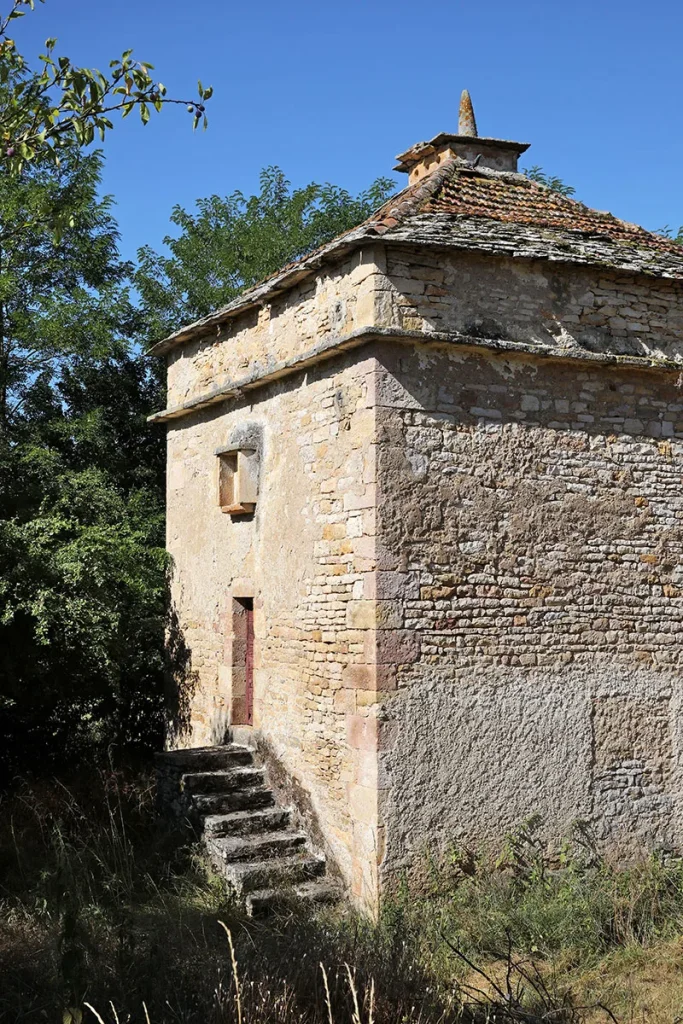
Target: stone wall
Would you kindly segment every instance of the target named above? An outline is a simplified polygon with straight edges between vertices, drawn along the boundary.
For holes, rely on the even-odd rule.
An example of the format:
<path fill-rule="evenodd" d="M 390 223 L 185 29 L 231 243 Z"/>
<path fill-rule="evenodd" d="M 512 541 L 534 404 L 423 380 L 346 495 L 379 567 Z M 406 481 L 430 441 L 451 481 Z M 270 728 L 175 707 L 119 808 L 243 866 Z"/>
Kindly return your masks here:
<path fill-rule="evenodd" d="M 605 846 L 624 854 L 652 844 L 679 845 L 683 818 L 683 685 L 683 395 L 677 375 L 454 349 L 395 346 L 380 353 L 385 372 L 378 380 L 378 591 L 391 596 L 386 614 L 412 641 L 397 662 L 394 692 L 385 697 L 380 715 L 393 724 L 392 746 L 379 752 L 380 824 L 386 831 L 385 877 L 410 862 L 426 843 L 494 841 L 534 811 L 544 815 L 548 836 L 562 836 L 574 818 L 588 819 Z"/>
<path fill-rule="evenodd" d="M 225 322 L 219 329 L 170 352 L 168 370 L 168 406 L 173 407 L 208 391 L 251 375 L 256 376 L 268 373 L 280 363 L 312 350 L 323 337 L 347 334 L 358 328 L 373 324 L 377 276 L 380 272 L 376 260 L 380 254 L 372 247 L 365 247 L 339 265 L 331 267 L 257 309 L 251 309 Z"/>
<path fill-rule="evenodd" d="M 173 595 L 178 620 L 172 647 L 190 653 L 173 743 L 193 745 L 220 743 L 230 722 L 232 602 L 236 597 L 253 597 L 255 624 L 254 726 L 293 786 L 305 797 L 302 808 L 358 899 L 370 906 L 377 895 L 377 808 L 373 745 L 375 705 L 365 697 L 374 656 L 375 436 L 374 411 L 375 361 L 362 356 L 343 359 L 255 393 L 251 403 L 231 403 L 172 422 L 168 432 L 168 547 L 175 563 Z M 261 428 L 262 446 L 258 502 L 253 516 L 230 517 L 218 508 L 215 450 L 251 428 Z"/>
<path fill-rule="evenodd" d="M 589 267 L 558 265 L 547 261 L 490 257 L 468 253 L 451 254 L 425 249 L 404 249 L 391 246 L 386 250 L 386 278 L 381 283 L 384 289 L 381 322 L 406 329 L 445 332 L 456 331 L 476 337 L 508 340 L 557 349 L 574 349 L 673 359 L 683 357 L 683 282 L 641 277 Z"/>
<path fill-rule="evenodd" d="M 169 357 L 169 408 L 245 378 L 256 379 L 365 327 L 398 332 L 395 341 L 366 346 L 169 423 L 168 546 L 175 561 L 173 647 L 185 681 L 175 705 L 175 743 L 220 743 L 231 721 L 233 600 L 253 598 L 256 632 L 254 726 L 277 771 L 361 904 L 374 907 L 380 883 L 411 863 L 426 843 L 494 841 L 532 812 L 541 811 L 549 837 L 559 837 L 576 817 L 588 820 L 605 846 L 625 855 L 652 844 L 676 845 L 683 822 L 683 741 L 680 637 L 683 620 L 683 394 L 679 372 L 600 362 L 600 354 L 640 356 L 655 362 L 683 358 L 683 300 L 680 282 L 637 278 L 594 268 L 375 245 L 266 305 L 238 315 L 216 334 L 178 348 Z M 253 516 L 223 515 L 217 503 L 216 450 L 248 435 L 260 437 L 260 484 Z M 537 355 L 476 349 L 477 339 L 531 345 Z M 405 331 L 424 332 L 425 343 L 406 343 Z"/>

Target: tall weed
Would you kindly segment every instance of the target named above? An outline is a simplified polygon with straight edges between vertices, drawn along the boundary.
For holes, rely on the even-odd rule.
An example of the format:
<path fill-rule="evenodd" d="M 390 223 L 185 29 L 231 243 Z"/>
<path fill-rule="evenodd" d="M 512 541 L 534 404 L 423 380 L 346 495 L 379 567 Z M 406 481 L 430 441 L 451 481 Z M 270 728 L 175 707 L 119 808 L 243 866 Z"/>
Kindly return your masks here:
<path fill-rule="evenodd" d="M 51 1018 L 85 1024 L 99 1016 L 109 1024 L 255 1024 L 445 1024 L 452 1021 L 583 1021 L 571 989 L 569 968 L 585 969 L 620 950 L 643 949 L 683 931 L 683 873 L 679 863 L 654 856 L 624 870 L 599 857 L 586 830 L 578 826 L 560 850 L 550 854 L 541 840 L 541 822 L 532 818 L 510 834 L 498 858 L 457 848 L 426 859 L 420 877 L 402 879 L 375 922 L 343 908 L 309 917 L 295 915 L 261 924 L 245 919 L 218 878 L 155 817 L 151 776 L 110 770 L 64 782 L 26 784 L 0 802 L 0 1019 L 22 1024 Z"/>

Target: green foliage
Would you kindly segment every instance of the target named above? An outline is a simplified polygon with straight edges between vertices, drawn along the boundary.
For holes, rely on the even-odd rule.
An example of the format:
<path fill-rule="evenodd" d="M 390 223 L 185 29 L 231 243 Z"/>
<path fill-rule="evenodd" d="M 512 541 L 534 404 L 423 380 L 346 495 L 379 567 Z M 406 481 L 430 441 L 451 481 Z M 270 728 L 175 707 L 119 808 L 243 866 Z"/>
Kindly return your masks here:
<path fill-rule="evenodd" d="M 662 228 L 658 229 L 657 233 L 663 235 L 663 236 L 672 240 L 681 245 L 683 245 L 683 225 L 679 226 L 678 232 L 674 235 L 673 229 L 668 225 L 666 225 Z"/>
<path fill-rule="evenodd" d="M 4 756 L 31 737 L 31 756 L 39 767 L 41 758 L 55 749 L 72 757 L 118 742 L 160 742 L 162 731 L 162 660 L 166 562 L 163 547 L 163 511 L 156 491 L 137 490 L 126 496 L 116 489 L 110 475 L 92 468 L 79 472 L 59 471 L 34 515 L 25 521 L 0 520 L 0 666 Z"/>
<path fill-rule="evenodd" d="M 259 194 L 248 197 L 237 191 L 226 197 L 212 196 L 197 202 L 197 212 L 188 212 L 178 206 L 174 210 L 171 218 L 180 235 L 163 239 L 170 253 L 157 253 L 150 247 L 141 248 L 136 279 L 149 325 L 150 338 L 156 340 L 186 323 L 208 314 L 235 298 L 241 291 L 354 226 L 368 216 L 392 194 L 395 184 L 389 179 L 378 178 L 367 190 L 354 197 L 337 186 L 312 184 L 293 190 L 280 168 L 270 167 L 261 172 Z"/>
<path fill-rule="evenodd" d="M 163 399 L 155 372 L 136 354 L 133 337 L 141 322 L 125 287 L 130 267 L 118 259 L 116 226 L 109 213 L 110 200 L 97 198 L 101 158 L 69 155 L 58 168 L 27 169 L 21 177 L 0 176 L 0 563 L 0 760 L 6 770 L 18 767 L 28 753 L 37 768 L 43 756 L 73 757 L 112 743 L 161 742 L 166 559 L 164 551 L 163 441 L 145 417 Z M 50 210 L 67 209 L 70 222 L 58 243 L 51 229 Z"/>
<path fill-rule="evenodd" d="M 77 154 L 67 157 L 58 169 L 34 169 L 17 178 L 0 174 L 0 436 L 7 433 L 13 422 L 22 417 L 22 406 L 31 390 L 28 385 L 42 375 L 49 377 L 68 358 L 79 353 L 105 354 L 116 340 L 130 334 L 135 314 L 124 286 L 129 267 L 117 258 L 118 230 L 110 213 L 111 197 L 97 198 L 102 162 L 98 153 L 84 158 Z M 58 242 L 50 230 L 56 219 L 65 225 Z"/>
<path fill-rule="evenodd" d="M 101 141 L 113 126 L 111 115 L 119 112 L 124 118 L 137 108 L 143 125 L 149 122 L 152 110 L 159 111 L 167 104 L 184 104 L 192 116 L 195 129 L 202 121 L 206 128 L 205 103 L 211 98 L 212 90 L 198 83 L 198 98 L 190 101 L 170 98 L 164 85 L 152 78 L 153 65 L 135 60 L 130 49 L 109 64 L 109 73 L 76 65 L 67 57 L 55 54 L 56 39 L 46 40 L 44 53 L 38 55 L 39 70 L 33 69 L 7 33 L 13 23 L 35 7 L 34 0 L 13 0 L 10 12 L 0 19 L 0 170 L 18 176 L 27 164 L 59 164 L 63 153 L 88 146 L 98 137 Z"/>
<path fill-rule="evenodd" d="M 373 1020 L 378 1024 L 445 1024 L 460 1021 L 565 1021 L 569 1024 L 619 1018 L 596 1010 L 615 995 L 608 978 L 598 997 L 577 985 L 587 973 L 599 978 L 620 966 L 626 987 L 624 1021 L 642 1018 L 634 1012 L 634 966 L 644 965 L 649 997 L 674 985 L 681 995 L 680 946 L 683 901 L 680 866 L 655 858 L 625 870 L 612 867 L 586 848 L 584 829 L 553 859 L 539 842 L 539 822 L 530 820 L 514 830 L 498 860 L 457 850 L 432 864 L 421 886 L 406 881 L 374 922 L 342 908 L 310 916 L 296 914 L 264 924 L 244 917 L 223 884 L 176 835 L 165 833 L 153 814 L 153 785 L 148 773 L 107 769 L 77 773 L 64 783 L 23 784 L 0 804 L 0 1018 L 26 1023 L 47 1014 L 57 1021 L 67 1008 L 75 1021 L 89 1003 L 107 1020 L 150 1020 L 158 1024 L 220 1024 L 237 1019 L 234 976 L 221 920 L 231 930 L 235 948 L 243 1020 L 283 1024 L 355 1024 Z M 673 939 L 669 972 L 652 970 L 650 962 Z M 675 1016 L 652 1013 L 647 1020 L 670 1021 Z M 347 964 L 361 1013 L 356 1010 Z M 328 999 L 320 965 L 327 974 Z"/>
<path fill-rule="evenodd" d="M 565 183 L 561 178 L 546 174 L 540 166 L 535 165 L 530 168 L 524 168 L 522 172 L 531 180 L 544 185 L 551 190 L 567 197 L 575 196 L 575 191 L 574 187 Z"/>
<path fill-rule="evenodd" d="M 678 933 L 683 927 L 683 864 L 678 861 L 668 863 L 656 855 L 626 870 L 599 857 L 584 823 L 576 823 L 569 839 L 552 855 L 541 838 L 542 820 L 536 815 L 511 832 L 496 861 L 453 848 L 446 858 L 432 863 L 417 899 L 414 887 L 397 892 L 393 914 L 402 907 L 403 924 L 430 958 L 435 971 L 448 970 L 454 948 L 470 957 L 492 959 L 503 958 L 509 943 L 512 948 L 546 960 L 561 955 L 587 966 L 616 949 L 649 944 Z"/>

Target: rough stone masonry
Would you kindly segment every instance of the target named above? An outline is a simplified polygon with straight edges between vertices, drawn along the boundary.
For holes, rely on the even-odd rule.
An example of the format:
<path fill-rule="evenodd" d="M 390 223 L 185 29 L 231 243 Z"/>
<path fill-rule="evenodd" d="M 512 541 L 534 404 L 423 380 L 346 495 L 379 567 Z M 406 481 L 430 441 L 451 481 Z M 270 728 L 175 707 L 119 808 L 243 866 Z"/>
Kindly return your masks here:
<path fill-rule="evenodd" d="M 172 649 L 180 665 L 170 745 L 221 744 L 230 725 L 240 724 L 359 904 L 375 909 L 384 889 L 431 844 L 492 842 L 532 812 L 542 813 L 548 838 L 559 838 L 576 818 L 588 821 L 605 849 L 625 858 L 647 848 L 683 846 L 683 250 L 677 244 L 571 200 L 516 172 L 525 144 L 479 138 L 466 102 L 461 130 L 414 146 L 398 159 L 409 186 L 363 224 L 299 260 L 205 319 L 183 328 L 154 348 L 168 359 L 168 408 L 154 417 L 168 429 L 168 547 L 174 561 Z M 244 616 L 253 616 L 253 642 L 245 643 Z"/>

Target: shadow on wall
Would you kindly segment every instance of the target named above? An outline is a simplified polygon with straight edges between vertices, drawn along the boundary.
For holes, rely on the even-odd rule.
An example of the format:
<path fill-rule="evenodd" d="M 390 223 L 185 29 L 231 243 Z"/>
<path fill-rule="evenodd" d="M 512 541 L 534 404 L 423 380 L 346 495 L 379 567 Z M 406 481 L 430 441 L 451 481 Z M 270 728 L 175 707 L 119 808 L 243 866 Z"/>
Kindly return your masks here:
<path fill-rule="evenodd" d="M 167 743 L 173 746 L 191 735 L 191 717 L 193 701 L 198 682 L 198 673 L 191 668 L 191 651 L 185 641 L 176 609 L 172 602 L 169 594 L 167 608 L 165 671 L 166 734 Z"/>

